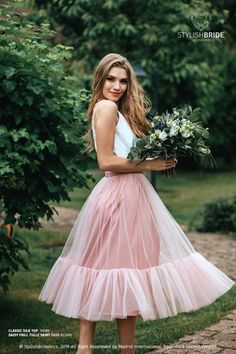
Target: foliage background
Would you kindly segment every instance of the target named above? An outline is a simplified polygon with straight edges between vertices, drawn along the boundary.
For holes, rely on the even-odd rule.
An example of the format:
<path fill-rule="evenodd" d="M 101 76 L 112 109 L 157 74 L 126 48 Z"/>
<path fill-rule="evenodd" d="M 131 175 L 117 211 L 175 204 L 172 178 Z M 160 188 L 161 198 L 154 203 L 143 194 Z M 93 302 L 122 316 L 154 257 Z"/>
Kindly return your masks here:
<path fill-rule="evenodd" d="M 56 33 L 49 29 L 47 24 L 43 23 L 39 25 L 35 24 L 23 9 L 15 9 L 1 7 L 0 68 L 0 157 L 0 196 L 2 208 L 5 213 L 5 223 L 13 224 L 17 221 L 20 227 L 35 228 L 40 227 L 39 217 L 51 217 L 55 209 L 48 204 L 53 201 L 69 200 L 69 191 L 76 187 L 88 187 L 88 180 L 93 178 L 86 170 L 88 156 L 82 153 L 85 146 L 82 137 L 87 127 L 86 109 L 88 102 L 88 95 L 84 90 L 78 91 L 74 78 L 65 74 L 63 63 L 71 56 L 71 48 L 59 44 L 55 45 L 51 43 Z"/>
<path fill-rule="evenodd" d="M 188 102 L 194 107 L 201 107 L 201 118 L 205 126 L 210 127 L 210 146 L 220 167 L 228 168 L 234 163 L 236 146 L 234 132 L 236 127 L 235 88 L 236 67 L 235 56 L 235 29 L 234 22 L 236 7 L 233 1 L 171 1 L 166 2 L 151 0 L 145 3 L 139 0 L 97 1 L 95 6 L 93 0 L 35 0 L 27 1 L 19 0 L 10 4 L 17 9 L 14 15 L 1 19 L 0 78 L 0 98 L 2 109 L 0 114 L 1 156 L 0 166 L 1 174 L 0 184 L 1 202 L 7 214 L 6 222 L 14 223 L 18 212 L 18 221 L 21 226 L 38 227 L 38 218 L 43 216 L 52 217 L 53 209 L 48 205 L 50 201 L 58 202 L 69 198 L 69 193 L 75 186 L 82 187 L 86 185 L 89 175 L 85 173 L 87 160 L 95 156 L 82 155 L 84 144 L 81 138 L 89 126 L 85 114 L 88 95 L 84 89 L 90 89 L 93 70 L 99 59 L 109 52 L 118 52 L 126 56 L 137 70 L 141 67 L 145 72 L 139 79 L 159 112 Z M 198 40 L 178 38 L 178 33 L 182 31 L 191 32 L 196 31 L 190 18 L 194 14 L 200 15 L 206 12 L 212 17 L 206 31 L 224 31 L 224 39 Z M 194 167 L 191 162 L 187 161 L 187 167 Z"/>
<path fill-rule="evenodd" d="M 184 103 L 188 103 L 202 108 L 202 120 L 211 130 L 210 145 L 221 166 L 224 162 L 226 167 L 235 156 L 236 148 L 234 133 L 236 126 L 236 89 L 235 85 L 236 71 L 236 48 L 235 44 L 236 32 L 235 21 L 236 5 L 233 0 L 201 1 L 193 0 L 189 1 L 179 0 L 170 1 L 150 0 L 145 2 L 140 0 L 105 0 L 96 0 L 96 7 L 93 0 L 34 0 L 37 7 L 46 9 L 52 26 L 58 31 L 57 40 L 75 47 L 69 70 L 82 78 L 80 85 L 89 89 L 91 75 L 95 65 L 105 55 L 110 52 L 117 52 L 127 57 L 134 66 L 140 65 L 148 75 L 140 78 L 147 92 L 157 106 L 159 112 Z M 178 32 L 197 32 L 190 18 L 194 13 L 200 16 L 206 12 L 210 15 L 211 20 L 205 31 L 219 32 L 224 31 L 224 39 L 198 40 L 178 38 Z"/>

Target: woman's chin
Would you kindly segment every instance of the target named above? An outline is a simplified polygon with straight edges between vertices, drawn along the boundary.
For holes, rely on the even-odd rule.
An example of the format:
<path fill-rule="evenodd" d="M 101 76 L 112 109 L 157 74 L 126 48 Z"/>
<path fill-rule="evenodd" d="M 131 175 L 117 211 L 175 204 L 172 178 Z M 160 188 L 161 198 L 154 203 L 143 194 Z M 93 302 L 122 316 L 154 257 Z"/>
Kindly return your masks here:
<path fill-rule="evenodd" d="M 119 101 L 120 97 L 121 96 L 116 96 L 118 97 L 111 95 L 107 95 L 105 96 L 104 94 L 104 98 L 106 99 L 117 103 Z"/>
<path fill-rule="evenodd" d="M 119 98 L 119 97 L 110 96 L 108 99 L 114 102 L 118 102 Z"/>

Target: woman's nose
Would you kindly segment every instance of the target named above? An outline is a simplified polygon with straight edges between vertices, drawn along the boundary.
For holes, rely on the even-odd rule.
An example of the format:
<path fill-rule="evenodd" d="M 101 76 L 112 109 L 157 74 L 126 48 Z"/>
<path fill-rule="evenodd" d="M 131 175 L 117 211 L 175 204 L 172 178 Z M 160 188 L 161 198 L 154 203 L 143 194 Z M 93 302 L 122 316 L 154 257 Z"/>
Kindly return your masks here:
<path fill-rule="evenodd" d="M 115 81 L 114 84 L 113 88 L 117 90 L 120 90 L 120 85 L 119 81 Z"/>

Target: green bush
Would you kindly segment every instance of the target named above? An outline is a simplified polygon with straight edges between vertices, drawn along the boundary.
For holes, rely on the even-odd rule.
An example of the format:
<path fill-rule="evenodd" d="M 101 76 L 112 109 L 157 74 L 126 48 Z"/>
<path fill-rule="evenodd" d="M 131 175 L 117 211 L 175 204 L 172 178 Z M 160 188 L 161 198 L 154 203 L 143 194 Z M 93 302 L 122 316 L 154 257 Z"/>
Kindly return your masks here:
<path fill-rule="evenodd" d="M 18 234 L 14 231 L 12 235 L 7 235 L 5 227 L 0 227 L 0 260 L 1 258 L 0 267 L 0 286 L 5 294 L 8 290 L 9 292 L 10 278 L 15 272 L 19 270 L 20 265 L 24 267 L 25 269 L 29 270 L 28 264 L 24 259 L 21 252 L 24 251 L 30 254 L 28 247 L 28 243 L 20 238 Z"/>
<path fill-rule="evenodd" d="M 63 63 L 71 56 L 71 47 L 60 45 L 51 46 L 50 42 L 55 33 L 49 29 L 48 24 L 35 25 L 23 11 L 16 11 L 6 6 L 1 8 L 0 41 L 0 103 L 1 107 L 0 118 L 0 198 L 6 217 L 4 222 L 13 224 L 17 222 L 22 227 L 37 229 L 40 225 L 39 218 L 44 216 L 48 219 L 52 217 L 54 210 L 48 202 L 58 202 L 62 200 L 70 200 L 68 193 L 75 187 L 88 187 L 88 180 L 93 177 L 86 172 L 86 159 L 89 157 L 82 153 L 85 143 L 82 137 L 87 129 L 86 109 L 89 95 L 85 90 L 77 91 L 77 79 L 65 75 Z"/>
<path fill-rule="evenodd" d="M 202 222 L 200 226 L 197 227 L 198 231 L 206 232 L 210 231 L 211 232 L 236 232 L 236 195 L 232 198 L 220 198 L 213 202 L 205 204 L 202 213 Z"/>

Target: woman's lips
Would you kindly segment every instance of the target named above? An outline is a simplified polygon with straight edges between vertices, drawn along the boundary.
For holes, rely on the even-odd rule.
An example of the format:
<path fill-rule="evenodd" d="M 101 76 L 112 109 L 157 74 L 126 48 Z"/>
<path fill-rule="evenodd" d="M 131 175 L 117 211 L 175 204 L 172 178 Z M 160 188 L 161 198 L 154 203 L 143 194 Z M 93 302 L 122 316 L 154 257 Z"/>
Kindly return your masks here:
<path fill-rule="evenodd" d="M 119 93 L 115 93 L 111 92 L 111 94 L 115 96 L 119 96 L 121 94 Z"/>

